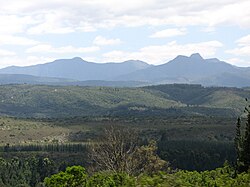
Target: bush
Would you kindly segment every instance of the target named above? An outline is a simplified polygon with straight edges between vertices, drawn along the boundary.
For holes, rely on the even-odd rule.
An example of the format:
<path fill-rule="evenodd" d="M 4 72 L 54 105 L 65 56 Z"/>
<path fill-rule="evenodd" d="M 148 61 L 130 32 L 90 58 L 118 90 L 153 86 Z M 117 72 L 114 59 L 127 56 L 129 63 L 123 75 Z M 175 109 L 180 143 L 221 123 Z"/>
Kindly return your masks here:
<path fill-rule="evenodd" d="M 50 178 L 46 177 L 44 181 L 46 187 L 77 187 L 86 186 L 86 181 L 87 175 L 84 168 L 80 166 L 73 166 L 71 167 L 67 167 L 66 171 L 65 172 L 61 172 L 57 174 L 52 175 Z"/>
<path fill-rule="evenodd" d="M 250 173 L 242 173 L 234 176 L 235 172 L 234 168 L 226 164 L 224 167 L 209 171 L 200 172 L 194 171 L 187 171 L 181 170 L 174 173 L 159 172 L 151 176 L 143 174 L 137 177 L 131 176 L 125 173 L 112 173 L 108 172 L 96 173 L 88 178 L 84 168 L 79 166 L 68 167 L 65 172 L 61 172 L 52 176 L 51 178 L 45 178 L 45 186 L 48 187 L 177 187 L 181 186 L 183 187 L 198 186 L 221 187 L 228 186 L 232 186 L 249 187 L 250 181 Z"/>

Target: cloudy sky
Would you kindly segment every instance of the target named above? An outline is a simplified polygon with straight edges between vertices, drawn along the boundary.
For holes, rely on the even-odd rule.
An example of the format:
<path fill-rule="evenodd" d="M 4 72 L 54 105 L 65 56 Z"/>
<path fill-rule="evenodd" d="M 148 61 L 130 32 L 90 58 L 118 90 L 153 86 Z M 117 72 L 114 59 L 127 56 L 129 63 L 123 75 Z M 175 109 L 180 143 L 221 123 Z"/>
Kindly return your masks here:
<path fill-rule="evenodd" d="M 89 61 L 102 62 L 118 62 L 130 59 L 137 59 L 145 61 L 151 64 L 161 64 L 166 62 L 178 55 L 190 55 L 197 52 L 206 58 L 216 57 L 238 66 L 250 66 L 250 0 L 244 0 L 124 0 L 8 0 L 0 0 L 0 67 L 5 67 L 11 65 L 25 66 L 28 65 L 49 62 L 56 59 L 67 58 L 71 58 L 78 56 Z"/>

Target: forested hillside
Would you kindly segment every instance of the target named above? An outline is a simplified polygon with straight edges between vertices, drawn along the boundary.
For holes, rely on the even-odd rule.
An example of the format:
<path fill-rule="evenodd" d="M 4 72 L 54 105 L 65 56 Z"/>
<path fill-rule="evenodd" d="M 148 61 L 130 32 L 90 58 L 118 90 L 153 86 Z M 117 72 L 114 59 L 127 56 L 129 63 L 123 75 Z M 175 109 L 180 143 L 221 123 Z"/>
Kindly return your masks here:
<path fill-rule="evenodd" d="M 100 115 L 116 115 L 120 116 L 129 115 L 164 115 L 171 116 L 182 115 L 225 116 L 237 116 L 242 110 L 242 106 L 245 98 L 250 96 L 250 91 L 245 89 L 214 87 L 205 88 L 199 85 L 182 85 L 174 84 L 172 85 L 164 85 L 136 88 L 122 88 L 100 87 L 61 86 L 29 85 L 4 85 L 0 86 L 0 114 L 5 115 L 24 117 L 54 117 L 77 116 Z"/>
<path fill-rule="evenodd" d="M 242 116 L 242 131 L 246 127 L 246 115 L 242 112 L 247 103 L 245 99 L 250 96 L 250 90 L 244 89 L 217 87 L 204 87 L 197 85 L 178 84 L 151 86 L 136 88 L 89 87 L 73 86 L 60 86 L 28 85 L 0 85 L 0 138 L 0 185 L 5 187 L 14 186 L 68 186 L 134 186 L 189 186 L 195 183 L 199 186 L 221 186 L 225 184 L 229 185 L 248 186 L 249 173 L 236 174 L 235 164 L 238 157 L 238 153 L 234 146 L 235 129 L 238 116 Z M 118 133 L 107 131 L 115 127 L 126 131 L 119 132 L 117 137 L 112 137 Z M 114 148 L 119 148 L 120 153 L 109 156 Z M 230 165 L 222 166 L 226 159 Z M 118 141 L 117 145 L 113 141 Z M 244 163 L 240 161 L 236 163 Z"/>

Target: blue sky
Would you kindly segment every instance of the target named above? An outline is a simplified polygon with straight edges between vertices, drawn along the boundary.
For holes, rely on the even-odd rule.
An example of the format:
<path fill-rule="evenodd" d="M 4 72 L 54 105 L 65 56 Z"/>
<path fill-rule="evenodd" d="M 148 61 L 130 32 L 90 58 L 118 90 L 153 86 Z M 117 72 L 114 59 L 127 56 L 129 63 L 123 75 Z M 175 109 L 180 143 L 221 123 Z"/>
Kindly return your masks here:
<path fill-rule="evenodd" d="M 167 0 L 57 0 L 18 0 L 4 1 L 0 0 L 0 68 L 12 65 L 24 66 L 49 62 L 58 59 L 78 56 L 86 60 L 100 63 L 109 62 L 119 62 L 131 59 L 142 60 L 151 64 L 164 64 L 178 55 L 190 55 L 194 53 L 199 53 L 205 58 L 211 58 L 215 57 L 238 66 L 250 66 L 250 0 L 244 0 L 177 0 L 173 1 Z"/>

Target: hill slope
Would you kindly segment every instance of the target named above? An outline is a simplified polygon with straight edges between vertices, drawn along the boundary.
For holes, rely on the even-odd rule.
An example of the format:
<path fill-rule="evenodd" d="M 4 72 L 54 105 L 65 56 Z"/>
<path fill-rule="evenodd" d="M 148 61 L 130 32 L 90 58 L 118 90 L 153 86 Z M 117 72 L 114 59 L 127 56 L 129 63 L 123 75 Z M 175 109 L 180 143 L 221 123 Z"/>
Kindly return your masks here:
<path fill-rule="evenodd" d="M 188 115 L 204 115 L 235 116 L 240 114 L 245 104 L 245 97 L 250 97 L 250 91 L 242 89 L 230 88 L 205 88 L 199 85 L 165 85 L 137 88 L 121 88 L 99 87 L 60 86 L 48 86 L 16 85 L 2 85 L 0 88 L 0 113 L 4 115 L 28 117 L 60 117 L 98 115 L 117 115 L 122 116 L 127 115 L 131 116 L 136 115 L 144 116 L 159 115 L 171 116 Z"/>

